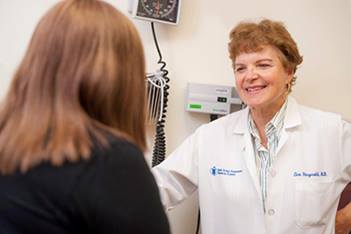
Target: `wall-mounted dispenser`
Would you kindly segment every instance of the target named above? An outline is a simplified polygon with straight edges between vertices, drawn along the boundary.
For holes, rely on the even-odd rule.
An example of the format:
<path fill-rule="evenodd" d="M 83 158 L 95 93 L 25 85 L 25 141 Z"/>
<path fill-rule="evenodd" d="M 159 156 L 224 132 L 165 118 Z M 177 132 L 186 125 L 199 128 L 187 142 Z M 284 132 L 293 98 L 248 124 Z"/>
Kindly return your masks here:
<path fill-rule="evenodd" d="M 185 108 L 187 111 L 204 113 L 218 115 L 226 115 L 230 113 L 233 105 L 237 105 L 239 110 L 243 104 L 238 95 L 235 88 L 231 86 L 215 85 L 204 84 L 192 83 L 188 83 L 186 95 L 186 101 Z"/>

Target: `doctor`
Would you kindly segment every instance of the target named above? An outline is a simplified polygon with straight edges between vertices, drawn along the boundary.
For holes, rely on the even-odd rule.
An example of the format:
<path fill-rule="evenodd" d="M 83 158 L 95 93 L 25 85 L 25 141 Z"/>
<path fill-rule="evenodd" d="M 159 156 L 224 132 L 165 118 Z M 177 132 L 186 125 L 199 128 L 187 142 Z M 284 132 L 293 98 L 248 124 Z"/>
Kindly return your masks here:
<path fill-rule="evenodd" d="M 237 90 L 241 98 L 246 103 L 247 108 L 202 126 L 188 138 L 162 163 L 153 169 L 164 204 L 169 210 L 198 190 L 201 213 L 202 234 L 314 234 L 347 233 L 351 230 L 350 205 L 339 212 L 336 219 L 337 207 L 341 192 L 351 179 L 351 124 L 346 122 L 338 115 L 306 107 L 298 104 L 289 94 L 296 79 L 294 75 L 298 66 L 303 61 L 296 44 L 282 23 L 269 20 L 264 20 L 258 23 L 242 22 L 230 32 L 229 50 L 233 65 Z"/>

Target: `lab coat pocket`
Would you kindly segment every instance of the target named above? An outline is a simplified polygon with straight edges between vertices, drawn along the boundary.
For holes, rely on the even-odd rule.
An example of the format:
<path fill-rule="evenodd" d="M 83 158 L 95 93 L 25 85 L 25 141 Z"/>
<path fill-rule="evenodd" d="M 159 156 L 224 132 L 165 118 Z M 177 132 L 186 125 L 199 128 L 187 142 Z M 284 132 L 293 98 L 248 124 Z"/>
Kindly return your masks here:
<path fill-rule="evenodd" d="M 295 218 L 298 226 L 302 228 L 309 228 L 326 225 L 328 218 L 329 211 L 331 208 L 332 204 L 331 200 L 333 196 L 333 187 L 334 183 L 330 181 L 317 181 L 309 179 L 305 179 L 296 181 L 295 186 Z"/>

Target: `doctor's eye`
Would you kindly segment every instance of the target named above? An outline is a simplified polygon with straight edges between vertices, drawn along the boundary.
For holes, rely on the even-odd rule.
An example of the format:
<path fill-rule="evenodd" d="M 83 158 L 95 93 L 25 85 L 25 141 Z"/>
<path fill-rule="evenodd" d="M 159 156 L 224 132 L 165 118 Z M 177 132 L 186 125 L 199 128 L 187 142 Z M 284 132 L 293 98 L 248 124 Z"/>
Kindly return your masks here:
<path fill-rule="evenodd" d="M 261 63 L 257 65 L 257 67 L 262 68 L 268 68 L 272 66 L 271 64 L 267 63 Z"/>
<path fill-rule="evenodd" d="M 245 69 L 245 67 L 243 67 L 239 66 L 241 67 L 237 67 L 234 69 L 236 70 L 234 71 L 239 73 L 244 71 Z"/>

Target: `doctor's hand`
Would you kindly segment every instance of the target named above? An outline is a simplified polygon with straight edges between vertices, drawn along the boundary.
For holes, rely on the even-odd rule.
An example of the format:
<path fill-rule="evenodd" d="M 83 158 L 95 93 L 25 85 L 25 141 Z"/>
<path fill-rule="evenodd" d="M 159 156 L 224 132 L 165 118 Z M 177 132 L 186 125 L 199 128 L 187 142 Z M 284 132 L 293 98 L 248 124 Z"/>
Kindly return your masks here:
<path fill-rule="evenodd" d="M 335 234 L 349 234 L 351 230 L 351 201 L 347 206 L 337 212 L 336 216 L 335 225 Z"/>

